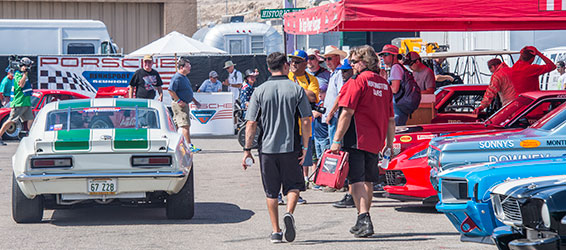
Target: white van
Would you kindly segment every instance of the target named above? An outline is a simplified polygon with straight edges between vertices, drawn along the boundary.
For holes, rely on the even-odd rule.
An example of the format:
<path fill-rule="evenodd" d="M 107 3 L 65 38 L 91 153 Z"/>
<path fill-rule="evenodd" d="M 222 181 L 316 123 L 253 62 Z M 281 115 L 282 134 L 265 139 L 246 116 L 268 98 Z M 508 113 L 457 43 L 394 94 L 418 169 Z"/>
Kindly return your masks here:
<path fill-rule="evenodd" d="M 118 54 L 117 47 L 112 41 L 104 23 L 97 20 L 54 20 L 6 19 L 0 19 L 0 38 L 0 55 L 55 55 L 78 54 Z"/>
<path fill-rule="evenodd" d="M 558 83 L 558 79 L 560 75 L 556 69 L 550 72 L 540 76 L 540 90 L 558 90 L 559 88 Z M 559 61 L 566 61 L 566 46 L 559 47 L 551 48 L 541 52 L 555 63 L 555 64 Z M 538 56 L 534 64 L 545 64 Z"/>

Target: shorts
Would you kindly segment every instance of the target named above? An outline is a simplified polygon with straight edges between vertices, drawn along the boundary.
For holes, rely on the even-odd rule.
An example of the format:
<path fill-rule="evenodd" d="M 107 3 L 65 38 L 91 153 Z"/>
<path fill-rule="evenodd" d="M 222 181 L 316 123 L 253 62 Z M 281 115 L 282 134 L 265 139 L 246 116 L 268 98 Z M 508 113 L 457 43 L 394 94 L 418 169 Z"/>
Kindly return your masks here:
<path fill-rule="evenodd" d="M 314 147 L 312 137 L 309 138 L 309 143 L 306 154 L 305 159 L 303 163 L 304 168 L 305 167 L 309 167 L 313 165 L 313 151 Z"/>
<path fill-rule="evenodd" d="M 32 120 L 34 119 L 34 117 L 31 106 L 24 106 L 22 107 L 12 107 L 11 110 L 8 120 L 16 122 L 15 121 L 19 119 L 21 122 Z"/>
<path fill-rule="evenodd" d="M 344 152 L 345 151 L 349 153 L 349 168 L 348 179 L 350 184 L 353 184 L 357 182 L 378 182 L 379 173 L 378 160 L 379 160 L 378 155 L 365 151 L 357 149 L 349 148 L 344 148 Z"/>
<path fill-rule="evenodd" d="M 173 112 L 174 117 L 173 117 L 175 124 L 176 122 L 177 127 L 182 127 L 189 126 L 189 128 L 191 124 L 190 119 L 190 110 L 188 102 L 185 106 L 186 107 L 182 107 L 177 103 L 174 102 L 171 104 L 171 108 Z"/>
<path fill-rule="evenodd" d="M 260 167 L 263 187 L 267 198 L 277 198 L 282 186 L 283 195 L 287 195 L 290 190 L 294 190 L 305 191 L 306 189 L 305 182 L 303 178 L 303 171 L 298 159 L 300 153 L 296 152 L 275 154 L 262 154 L 261 151 L 259 155 L 260 161 Z"/>

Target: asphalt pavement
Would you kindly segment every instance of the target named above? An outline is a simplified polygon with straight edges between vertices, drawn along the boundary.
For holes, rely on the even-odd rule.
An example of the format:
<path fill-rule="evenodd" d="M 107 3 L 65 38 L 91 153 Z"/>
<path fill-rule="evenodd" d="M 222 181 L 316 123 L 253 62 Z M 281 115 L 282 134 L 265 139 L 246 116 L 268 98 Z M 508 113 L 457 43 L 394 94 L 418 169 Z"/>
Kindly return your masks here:
<path fill-rule="evenodd" d="M 114 207 L 99 207 L 45 211 L 42 224 L 16 224 L 11 218 L 11 157 L 17 149 L 18 142 L 8 140 L 8 146 L 0 147 L 0 219 L 0 249 L 233 249 L 349 249 L 497 249 L 489 245 L 460 242 L 458 233 L 445 216 L 431 208 L 423 207 L 417 202 L 402 202 L 380 197 L 374 198 L 371 213 L 376 233 L 371 238 L 354 238 L 348 231 L 357 218 L 355 208 L 337 209 L 330 206 L 333 202 L 342 198 L 345 193 L 337 192 L 331 193 L 309 190 L 301 194 L 308 204 L 298 206 L 295 213 L 297 228 L 297 239 L 292 243 L 272 244 L 269 239 L 271 229 L 259 172 L 259 166 L 255 164 L 245 172 L 241 167 L 242 150 L 234 137 L 220 137 L 194 138 L 193 143 L 204 150 L 195 156 L 195 217 L 191 220 L 166 220 L 164 208 Z M 284 211 L 284 206 L 280 206 L 281 215 Z"/>

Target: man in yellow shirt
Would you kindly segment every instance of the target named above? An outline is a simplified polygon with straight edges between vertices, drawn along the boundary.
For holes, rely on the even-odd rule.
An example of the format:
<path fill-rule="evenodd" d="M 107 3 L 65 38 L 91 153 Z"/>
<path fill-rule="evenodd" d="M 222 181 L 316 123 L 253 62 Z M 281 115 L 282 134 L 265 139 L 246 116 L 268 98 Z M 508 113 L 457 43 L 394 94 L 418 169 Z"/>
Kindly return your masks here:
<path fill-rule="evenodd" d="M 289 79 L 300 85 L 305 91 L 310 103 L 318 103 L 320 90 L 318 81 L 316 77 L 306 72 L 308 55 L 305 51 L 301 50 L 296 50 L 288 56 L 290 60 L 290 71 L 288 75 Z M 308 182 L 309 168 L 313 165 L 312 156 L 314 145 L 312 139 L 312 131 L 311 133 L 308 146 L 303 145 L 303 148 L 307 148 L 307 151 L 303 165 L 303 170 L 305 182 L 308 189 Z M 299 196 L 298 204 L 303 204 L 307 202 Z"/>

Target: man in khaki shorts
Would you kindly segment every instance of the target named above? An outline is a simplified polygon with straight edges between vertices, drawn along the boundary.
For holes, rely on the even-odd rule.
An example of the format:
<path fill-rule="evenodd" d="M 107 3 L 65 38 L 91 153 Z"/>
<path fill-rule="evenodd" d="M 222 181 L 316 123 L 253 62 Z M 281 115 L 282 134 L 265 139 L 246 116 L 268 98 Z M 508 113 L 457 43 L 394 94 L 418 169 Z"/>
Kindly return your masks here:
<path fill-rule="evenodd" d="M 8 128 L 15 123 L 18 119 L 22 122 L 28 121 L 28 129 L 31 127 L 34 117 L 32 110 L 30 97 L 33 91 L 30 83 L 28 80 L 28 70 L 31 66 L 33 62 L 29 58 L 25 57 L 20 60 L 20 71 L 17 71 L 14 75 L 14 84 L 12 88 L 13 99 L 10 104 L 11 110 L 8 120 L 4 123 L 0 129 L 0 145 L 5 146 L 7 144 L 1 140 L 2 137 Z"/>
<path fill-rule="evenodd" d="M 202 149 L 197 148 L 191 143 L 190 136 L 190 110 L 189 103 L 193 102 L 197 107 L 201 105 L 193 96 L 193 91 L 189 80 L 186 75 L 190 73 L 191 67 L 190 60 L 186 57 L 180 57 L 177 63 L 177 71 L 171 79 L 168 91 L 169 91 L 172 101 L 171 107 L 174 115 L 174 120 L 176 124 L 180 129 L 185 139 L 189 145 L 191 152 L 198 152 Z"/>

